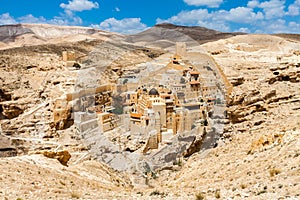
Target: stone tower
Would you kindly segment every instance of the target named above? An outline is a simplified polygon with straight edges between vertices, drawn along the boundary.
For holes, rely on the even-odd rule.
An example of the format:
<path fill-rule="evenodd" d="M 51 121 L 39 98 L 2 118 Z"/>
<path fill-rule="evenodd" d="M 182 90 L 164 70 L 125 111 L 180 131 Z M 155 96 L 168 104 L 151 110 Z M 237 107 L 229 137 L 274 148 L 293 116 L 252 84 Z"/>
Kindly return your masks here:
<path fill-rule="evenodd" d="M 159 143 L 160 143 L 162 139 L 161 132 L 161 118 L 159 113 L 156 113 L 155 118 L 155 128 L 157 132 L 157 139 Z"/>
<path fill-rule="evenodd" d="M 65 62 L 67 67 L 72 67 L 76 61 L 75 52 L 73 51 L 63 51 L 62 54 L 63 61 Z"/>

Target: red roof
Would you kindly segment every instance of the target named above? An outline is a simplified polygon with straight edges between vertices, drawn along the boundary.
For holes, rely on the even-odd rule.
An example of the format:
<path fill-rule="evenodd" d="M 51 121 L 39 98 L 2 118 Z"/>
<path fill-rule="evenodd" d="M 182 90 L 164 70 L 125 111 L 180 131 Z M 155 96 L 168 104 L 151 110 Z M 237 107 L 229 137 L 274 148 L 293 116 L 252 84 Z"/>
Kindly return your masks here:
<path fill-rule="evenodd" d="M 130 116 L 136 118 L 141 118 L 142 116 L 142 114 L 136 113 L 130 113 Z"/>

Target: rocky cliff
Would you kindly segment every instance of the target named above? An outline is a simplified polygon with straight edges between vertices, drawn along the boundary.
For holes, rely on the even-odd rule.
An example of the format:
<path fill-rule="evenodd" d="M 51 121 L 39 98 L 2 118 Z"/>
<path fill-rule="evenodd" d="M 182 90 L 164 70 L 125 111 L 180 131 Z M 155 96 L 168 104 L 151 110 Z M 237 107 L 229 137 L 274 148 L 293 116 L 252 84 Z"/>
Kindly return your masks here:
<path fill-rule="evenodd" d="M 163 24 L 137 35 L 126 37 L 88 28 L 64 27 L 45 25 L 16 25 L 0 27 L 0 95 L 0 147 L 1 183 L 0 196 L 4 199 L 15 199 L 19 198 L 30 199 L 54 197 L 60 199 L 80 198 L 85 199 L 113 198 L 120 199 L 128 198 L 143 199 L 245 199 L 299 199 L 300 145 L 300 60 L 299 56 L 300 44 L 296 36 L 245 35 L 225 34 L 196 27 L 181 27 Z M 144 175 L 146 182 L 133 188 L 134 175 L 117 172 L 104 164 L 96 161 L 96 157 L 87 150 L 97 143 L 87 137 L 88 144 L 83 142 L 82 135 L 77 134 L 71 112 L 75 108 L 63 100 L 66 94 L 75 94 L 85 87 L 114 80 L 126 71 L 133 71 L 141 63 L 156 62 L 157 66 L 168 62 L 170 54 L 166 53 L 177 40 L 185 42 L 186 38 L 194 38 L 190 51 L 207 51 L 214 59 L 232 86 L 232 91 L 228 92 L 227 111 L 227 119 L 222 119 L 215 113 L 210 113 L 215 123 L 224 126 L 224 131 L 214 148 L 199 150 L 199 140 L 194 140 L 186 154 L 186 158 L 179 159 L 172 166 L 156 172 L 150 171 Z M 81 64 L 81 71 L 62 60 L 62 51 L 75 51 L 76 61 Z M 62 119 L 55 121 L 54 113 L 61 113 Z M 200 46 L 194 44 L 196 39 L 200 42 L 211 41 Z M 217 73 L 215 68 L 208 68 L 212 74 Z M 203 60 L 197 53 L 198 65 Z M 87 131 L 85 137 L 95 132 Z M 176 34 L 167 35 L 174 29 Z M 158 57 L 165 60 L 153 60 Z M 108 150 L 101 148 L 99 152 Z M 102 159 L 109 160 L 110 156 Z"/>

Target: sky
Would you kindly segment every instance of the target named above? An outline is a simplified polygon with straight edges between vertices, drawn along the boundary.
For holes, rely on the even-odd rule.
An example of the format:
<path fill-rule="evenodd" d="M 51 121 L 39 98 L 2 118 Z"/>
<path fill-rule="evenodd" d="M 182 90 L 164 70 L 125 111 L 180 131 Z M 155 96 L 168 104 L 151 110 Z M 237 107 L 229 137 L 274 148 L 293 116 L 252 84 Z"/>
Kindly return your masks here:
<path fill-rule="evenodd" d="M 300 33 L 300 0 L 150 0 L 61 0 L 0 0 L 0 25 L 23 23 L 35 23 L 92 27 L 109 31 L 127 34 L 131 34 L 143 31 L 159 23 L 170 23 L 178 25 L 193 26 L 200 26 L 224 32 L 270 33 Z"/>

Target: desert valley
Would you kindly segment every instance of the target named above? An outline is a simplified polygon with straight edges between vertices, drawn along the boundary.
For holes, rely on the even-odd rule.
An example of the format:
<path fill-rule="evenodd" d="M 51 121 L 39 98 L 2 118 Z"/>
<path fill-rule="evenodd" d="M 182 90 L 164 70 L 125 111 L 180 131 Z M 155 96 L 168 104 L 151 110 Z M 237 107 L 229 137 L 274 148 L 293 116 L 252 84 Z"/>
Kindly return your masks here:
<path fill-rule="evenodd" d="M 131 36 L 91 28 L 37 24 L 0 25 L 0 199 L 231 199 L 300 199 L 300 34 L 264 34 L 226 33 L 200 27 L 179 26 L 163 23 Z"/>

